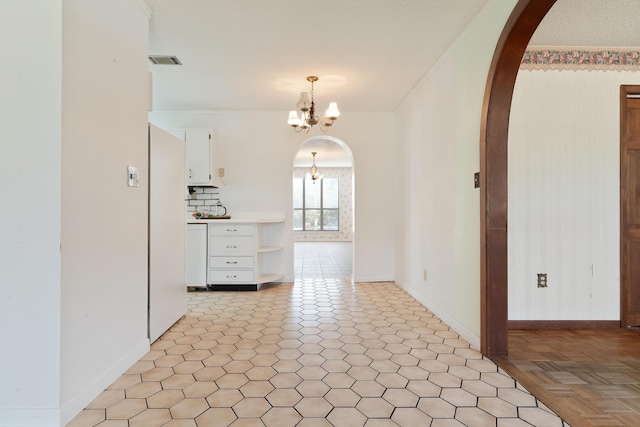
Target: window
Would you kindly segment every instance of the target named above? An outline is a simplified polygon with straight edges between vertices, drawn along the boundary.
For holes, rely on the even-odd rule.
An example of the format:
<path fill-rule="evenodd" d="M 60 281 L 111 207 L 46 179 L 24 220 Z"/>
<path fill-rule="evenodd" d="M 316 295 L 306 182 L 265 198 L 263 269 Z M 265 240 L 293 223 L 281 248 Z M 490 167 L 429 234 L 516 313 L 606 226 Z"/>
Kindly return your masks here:
<path fill-rule="evenodd" d="M 293 219 L 295 231 L 339 231 L 339 199 L 338 195 L 339 181 L 337 178 L 325 178 L 314 181 L 310 179 L 295 178 L 293 181 L 294 215 Z"/>

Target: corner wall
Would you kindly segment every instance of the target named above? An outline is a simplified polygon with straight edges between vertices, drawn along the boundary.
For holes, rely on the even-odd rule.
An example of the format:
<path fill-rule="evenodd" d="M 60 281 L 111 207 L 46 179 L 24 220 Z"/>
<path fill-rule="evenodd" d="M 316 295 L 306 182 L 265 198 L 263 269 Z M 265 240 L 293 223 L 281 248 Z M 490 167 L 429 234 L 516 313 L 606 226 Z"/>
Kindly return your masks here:
<path fill-rule="evenodd" d="M 396 227 L 396 258 L 400 261 L 396 270 L 396 281 L 478 349 L 480 345 L 480 233 L 479 189 L 473 189 L 473 174 L 479 170 L 479 146 L 481 111 L 488 70 L 496 43 L 516 0 L 490 2 L 404 101 L 396 112 L 397 141 L 402 155 L 398 168 L 403 174 L 396 189 L 398 211 Z"/>
<path fill-rule="evenodd" d="M 62 71 L 62 250 L 60 403 L 62 424 L 66 423 L 124 371 L 148 351 L 147 326 L 147 252 L 148 158 L 147 102 L 148 86 L 148 13 L 137 0 L 64 0 L 62 7 Z M 127 187 L 127 165 L 137 166 L 140 171 L 140 187 Z"/>
<path fill-rule="evenodd" d="M 0 68 L 0 116 L 2 120 L 2 138 L 0 144 L 0 192 L 3 200 L 0 204 L 0 328 L 4 342 L 0 357 L 0 426 L 59 426 L 60 376 L 60 268 L 61 120 L 61 0 L 3 0 L 0 5 L 0 55 L 7 59 Z"/>

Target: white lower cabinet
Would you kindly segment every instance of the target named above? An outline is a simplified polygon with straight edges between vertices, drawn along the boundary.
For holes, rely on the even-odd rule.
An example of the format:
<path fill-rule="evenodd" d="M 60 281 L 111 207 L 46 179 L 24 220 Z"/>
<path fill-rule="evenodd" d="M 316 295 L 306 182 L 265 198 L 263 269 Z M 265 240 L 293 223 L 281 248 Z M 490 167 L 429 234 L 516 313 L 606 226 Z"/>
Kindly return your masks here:
<path fill-rule="evenodd" d="M 185 282 L 187 286 L 201 287 L 205 287 L 207 283 L 207 224 L 187 224 L 186 241 L 185 276 Z"/>
<path fill-rule="evenodd" d="M 208 264 L 207 287 L 213 289 L 229 289 L 258 290 L 261 284 L 279 280 L 285 275 L 272 270 L 281 264 L 282 245 L 277 244 L 281 233 L 274 229 L 279 223 L 281 228 L 284 220 L 243 220 L 239 222 L 230 220 L 218 220 L 222 222 L 208 222 Z"/>
<path fill-rule="evenodd" d="M 210 271 L 209 277 L 212 285 L 219 284 L 250 284 L 255 283 L 253 270 L 214 270 L 216 269 Z"/>
<path fill-rule="evenodd" d="M 210 257 L 227 256 L 248 256 L 252 257 L 254 254 L 254 236 L 231 236 L 214 234 L 216 226 L 210 225 L 214 230 L 210 230 L 209 234 L 210 238 L 209 253 Z"/>
<path fill-rule="evenodd" d="M 210 260 L 210 266 L 213 270 L 236 269 L 253 269 L 254 265 L 254 256 L 243 256 L 235 257 L 231 256 L 227 257 L 221 256 L 213 256 Z"/>

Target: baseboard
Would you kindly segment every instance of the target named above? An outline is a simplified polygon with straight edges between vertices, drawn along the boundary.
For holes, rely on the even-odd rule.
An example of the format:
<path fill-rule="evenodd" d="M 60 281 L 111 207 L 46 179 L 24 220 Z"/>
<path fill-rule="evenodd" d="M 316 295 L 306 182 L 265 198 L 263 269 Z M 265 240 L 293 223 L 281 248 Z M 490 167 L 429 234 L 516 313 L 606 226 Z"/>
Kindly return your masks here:
<path fill-rule="evenodd" d="M 365 283 L 386 282 L 393 282 L 394 280 L 393 278 L 375 277 L 359 276 L 357 277 L 356 278 L 354 274 L 354 282 L 357 283 Z"/>
<path fill-rule="evenodd" d="M 26 409 L 0 409 L 0 427 L 60 427 L 60 412 L 58 409 L 44 408 L 30 408 Z"/>
<path fill-rule="evenodd" d="M 411 287 L 407 286 L 403 283 L 399 283 L 396 279 L 395 283 L 428 309 L 437 317 L 470 344 L 473 349 L 479 351 L 480 347 L 480 337 L 452 317 L 443 309 L 436 304 L 426 298 L 421 294 Z"/>
<path fill-rule="evenodd" d="M 554 329 L 620 329 L 621 325 L 620 320 L 509 320 L 507 323 L 508 330 L 545 329 L 549 330 Z"/>
<path fill-rule="evenodd" d="M 62 408 L 60 417 L 64 426 L 70 421 L 92 401 L 110 385 L 142 357 L 149 352 L 150 344 L 148 339 L 144 339 L 112 365 L 101 375 L 89 384 L 72 399 L 64 404 Z"/>

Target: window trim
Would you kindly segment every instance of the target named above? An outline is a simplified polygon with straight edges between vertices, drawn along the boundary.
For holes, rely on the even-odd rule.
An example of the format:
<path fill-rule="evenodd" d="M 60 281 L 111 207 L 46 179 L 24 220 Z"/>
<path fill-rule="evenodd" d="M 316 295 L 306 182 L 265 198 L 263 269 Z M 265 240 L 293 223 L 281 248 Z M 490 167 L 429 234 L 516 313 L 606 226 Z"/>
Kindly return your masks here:
<path fill-rule="evenodd" d="M 340 182 L 339 178 L 320 178 L 314 181 L 316 184 L 319 180 L 320 186 L 320 207 L 308 208 L 306 206 L 306 185 L 307 181 L 313 181 L 309 178 L 294 178 L 294 180 L 302 180 L 302 208 L 298 208 L 294 207 L 294 215 L 296 211 L 302 211 L 302 228 L 298 229 L 294 228 L 294 232 L 340 232 L 340 200 L 339 196 L 340 190 Z M 337 190 L 338 192 L 337 201 L 338 208 L 324 208 L 324 179 L 336 180 L 337 184 Z M 309 210 L 320 210 L 320 229 L 306 229 L 306 212 Z M 324 229 L 324 217 L 325 211 L 335 211 L 337 214 L 337 228 L 328 230 Z"/>

